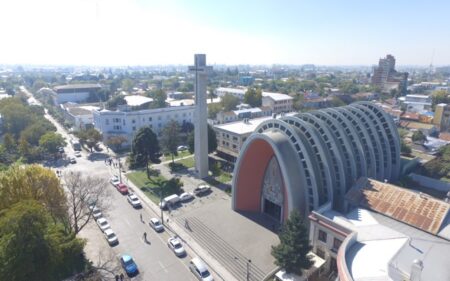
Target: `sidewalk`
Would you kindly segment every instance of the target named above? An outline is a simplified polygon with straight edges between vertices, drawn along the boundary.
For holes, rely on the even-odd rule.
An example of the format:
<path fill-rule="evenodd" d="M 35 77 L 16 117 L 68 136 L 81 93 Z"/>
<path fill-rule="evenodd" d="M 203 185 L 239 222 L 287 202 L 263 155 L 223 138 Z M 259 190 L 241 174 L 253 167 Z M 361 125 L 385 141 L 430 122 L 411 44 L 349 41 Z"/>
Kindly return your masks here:
<path fill-rule="evenodd" d="M 221 280 L 228 280 L 232 281 L 237 280 L 215 259 L 210 255 L 208 251 L 204 249 L 196 242 L 192 239 L 187 229 L 181 227 L 173 220 L 171 215 L 166 211 L 164 213 L 164 221 L 163 223 L 168 231 L 179 237 L 183 242 L 186 245 L 190 248 L 192 252 L 191 257 L 198 256 L 206 262 L 212 272 Z M 133 184 L 131 180 L 128 180 L 128 183 L 131 188 L 139 197 L 145 204 L 147 206 L 159 217 L 161 212 L 158 206 L 154 203 L 137 187 Z M 162 168 L 160 171 L 163 176 L 167 178 L 174 177 L 167 169 Z M 204 182 L 193 178 L 189 180 L 193 181 Z M 163 164 L 159 164 L 159 165 L 164 166 Z"/>

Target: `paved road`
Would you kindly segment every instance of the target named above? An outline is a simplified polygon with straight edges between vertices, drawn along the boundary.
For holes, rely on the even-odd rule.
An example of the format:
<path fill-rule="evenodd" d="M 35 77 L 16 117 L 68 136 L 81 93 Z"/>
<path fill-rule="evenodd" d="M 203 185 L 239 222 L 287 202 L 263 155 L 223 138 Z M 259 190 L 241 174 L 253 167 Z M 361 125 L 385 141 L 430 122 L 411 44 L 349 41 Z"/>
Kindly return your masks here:
<path fill-rule="evenodd" d="M 188 268 L 190 257 L 178 258 L 168 248 L 166 242 L 169 237 L 167 232 L 158 234 L 149 227 L 148 222 L 151 217 L 158 217 L 155 213 L 145 206 L 139 210 L 134 209 L 128 203 L 125 196 L 116 191 L 111 184 L 111 200 L 109 206 L 104 215 L 119 238 L 119 244 L 113 248 L 109 247 L 101 232 L 93 221 L 79 234 L 87 240 L 86 252 L 89 258 L 95 263 L 101 260 L 101 264 L 111 258 L 113 263 L 117 263 L 117 258 L 122 254 L 129 254 L 135 259 L 141 273 L 133 279 L 140 280 L 196 280 Z M 117 170 L 105 164 L 104 158 L 110 157 L 104 153 L 90 153 L 83 151 L 76 164 L 63 164 L 55 168 L 65 171 L 78 171 L 93 176 L 108 179 L 114 174 L 118 174 Z M 50 115 L 46 114 L 46 118 L 52 122 L 57 128 L 58 133 L 62 134 L 68 142 L 70 136 Z M 29 103 L 39 104 L 23 86 L 22 90 L 30 96 Z M 65 150 L 67 155 L 73 155 L 73 150 L 68 144 Z M 143 238 L 143 232 L 147 232 L 147 238 L 150 243 L 144 243 Z M 142 213 L 145 223 L 140 222 L 140 213 Z"/>

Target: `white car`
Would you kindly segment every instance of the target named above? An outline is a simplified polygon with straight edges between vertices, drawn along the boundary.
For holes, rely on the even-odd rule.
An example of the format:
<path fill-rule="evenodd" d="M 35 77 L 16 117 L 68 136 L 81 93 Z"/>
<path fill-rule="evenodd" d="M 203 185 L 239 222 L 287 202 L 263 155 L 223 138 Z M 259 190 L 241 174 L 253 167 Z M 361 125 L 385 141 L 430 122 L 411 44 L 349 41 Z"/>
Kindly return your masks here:
<path fill-rule="evenodd" d="M 186 253 L 186 252 L 181 242 L 178 238 L 174 237 L 172 237 L 168 239 L 168 247 L 174 252 L 176 256 L 180 257 L 185 255 Z"/>
<path fill-rule="evenodd" d="M 184 151 L 188 149 L 188 147 L 184 145 L 181 145 L 177 147 L 177 151 Z"/>
<path fill-rule="evenodd" d="M 141 202 L 137 196 L 133 193 L 129 193 L 127 196 L 127 201 L 135 208 L 137 208 L 142 207 Z"/>
<path fill-rule="evenodd" d="M 79 151 L 75 151 L 74 155 L 77 157 L 81 157 L 81 152 Z"/>
<path fill-rule="evenodd" d="M 113 176 L 112 178 L 111 176 L 110 183 L 115 187 L 117 187 L 118 184 L 120 184 L 120 181 L 118 177 L 117 176 Z"/>
<path fill-rule="evenodd" d="M 114 231 L 110 228 L 104 231 L 105 238 L 107 241 L 109 245 L 114 245 L 118 243 L 118 239 Z"/>
<path fill-rule="evenodd" d="M 201 196 L 205 194 L 210 192 L 211 188 L 210 186 L 206 185 L 201 185 L 197 187 L 193 190 L 193 193 L 197 196 Z"/>
<path fill-rule="evenodd" d="M 184 193 L 183 193 L 179 195 L 180 201 L 184 202 L 187 201 L 188 201 L 194 198 L 193 194 L 192 193 L 188 193 L 186 192 Z"/>
<path fill-rule="evenodd" d="M 69 160 L 71 164 L 73 164 L 77 163 L 76 158 L 74 157 L 70 157 Z"/>
<path fill-rule="evenodd" d="M 110 228 L 110 226 L 106 219 L 104 218 L 99 218 L 97 221 L 97 223 L 100 229 L 104 232 L 106 232 L 104 231 Z"/>
<path fill-rule="evenodd" d="M 209 272 L 207 267 L 203 261 L 197 257 L 195 257 L 190 261 L 189 266 L 190 269 L 192 273 L 196 276 L 198 280 L 207 281 L 212 281 L 214 280 L 210 272 Z"/>
<path fill-rule="evenodd" d="M 92 215 L 96 220 L 100 218 L 101 216 L 102 218 L 102 213 L 99 208 L 95 207 L 92 210 Z"/>
<path fill-rule="evenodd" d="M 164 231 L 164 227 L 160 221 L 159 219 L 155 218 L 151 218 L 149 224 L 156 232 L 160 232 Z"/>

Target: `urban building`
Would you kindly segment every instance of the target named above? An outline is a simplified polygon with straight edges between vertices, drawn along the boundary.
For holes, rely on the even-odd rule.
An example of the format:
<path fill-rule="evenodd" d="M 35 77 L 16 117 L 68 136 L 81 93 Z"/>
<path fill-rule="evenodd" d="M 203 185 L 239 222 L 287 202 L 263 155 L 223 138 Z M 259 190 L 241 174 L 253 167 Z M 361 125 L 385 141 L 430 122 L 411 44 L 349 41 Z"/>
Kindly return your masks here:
<path fill-rule="evenodd" d="M 447 132 L 450 127 L 450 106 L 444 103 L 442 103 L 436 105 L 435 112 L 433 120 L 433 124 L 435 124 L 439 128 L 441 132 Z"/>
<path fill-rule="evenodd" d="M 123 145 L 124 147 L 131 145 L 131 142 L 136 132 L 143 126 L 148 126 L 158 135 L 160 135 L 161 131 L 169 121 L 174 120 L 178 122 L 181 125 L 186 122 L 193 122 L 194 112 L 195 106 L 180 106 L 151 109 L 137 110 L 130 110 L 130 106 L 128 105 L 128 110 L 119 110 L 115 111 L 103 109 L 99 110 L 93 112 L 94 126 L 97 130 L 101 132 L 103 136 L 103 141 L 107 142 L 110 137 L 117 136 L 121 136 L 125 137 L 127 141 Z"/>
<path fill-rule="evenodd" d="M 310 214 L 310 240 L 313 246 L 313 252 L 326 261 L 321 271 L 326 273 L 330 280 L 334 280 L 337 275 L 341 281 L 360 280 L 386 280 L 401 281 L 434 280 L 439 281 L 450 280 L 450 219 L 449 210 L 450 206 L 447 202 L 433 198 L 427 195 L 375 180 L 362 177 L 348 192 L 345 198 L 348 208 L 341 212 L 335 210 L 328 204 Z"/>
<path fill-rule="evenodd" d="M 233 122 L 245 119 L 250 119 L 268 116 L 272 116 L 272 110 L 268 107 L 259 107 L 255 108 L 244 108 L 232 111 L 226 112 L 221 112 L 217 113 L 217 117 L 216 118 L 217 124 L 222 124 L 226 123 Z"/>
<path fill-rule="evenodd" d="M 399 97 L 398 99 L 401 105 L 403 105 L 406 109 L 406 111 L 411 112 L 421 113 L 428 112 L 432 110 L 432 100 L 431 96 L 425 95 L 410 94 L 403 97 Z"/>
<path fill-rule="evenodd" d="M 262 92 L 262 105 L 263 107 L 267 107 L 271 109 L 273 113 L 276 113 L 289 112 L 293 110 L 293 98 L 290 96 L 285 94 L 268 92 Z"/>
<path fill-rule="evenodd" d="M 277 119 L 271 118 L 251 127 L 252 134 L 246 137 L 236 162 L 232 186 L 233 192 L 232 204 L 234 210 L 257 212 L 264 213 L 280 221 L 284 221 L 292 210 L 296 209 L 306 218 L 310 212 L 328 203 L 338 210 L 342 209 L 345 195 L 359 177 L 368 177 L 383 181 L 397 180 L 400 172 L 400 141 L 396 127 L 391 117 L 379 107 L 369 102 L 358 102 L 347 106 L 320 110 L 288 116 L 281 116 Z M 232 131 L 240 132 L 243 128 L 224 123 L 223 127 L 230 126 Z M 232 140 L 233 136 L 229 135 L 225 141 Z"/>
<path fill-rule="evenodd" d="M 97 84 L 69 84 L 67 85 L 55 86 L 53 89 L 53 94 L 54 102 L 56 105 L 68 102 L 74 102 L 79 103 L 88 101 L 89 97 L 97 91 L 101 89 L 101 85 Z"/>
<path fill-rule="evenodd" d="M 245 88 L 232 88 L 220 87 L 216 89 L 215 88 L 215 92 L 216 96 L 221 97 L 225 96 L 226 95 L 231 95 L 236 97 L 240 99 L 241 100 L 243 100 L 246 92 L 248 90 Z"/>
<path fill-rule="evenodd" d="M 100 106 L 97 104 L 84 104 L 70 103 L 71 102 L 60 105 L 64 113 L 66 120 L 72 123 L 72 127 L 74 131 L 77 131 L 92 128 L 94 125 L 93 112 L 100 110 Z"/>
<path fill-rule="evenodd" d="M 407 84 L 408 72 L 396 72 L 395 67 L 396 60 L 392 55 L 388 54 L 385 58 L 380 58 L 378 66 L 373 68 L 373 74 L 371 78 L 372 84 L 381 88 L 381 89 L 385 89 L 390 86 L 394 86 L 396 88 L 400 88 L 402 91 L 407 89 Z"/>
<path fill-rule="evenodd" d="M 250 76 L 242 76 L 240 77 L 239 78 L 239 84 L 244 86 L 248 86 L 252 85 L 255 80 L 254 77 Z"/>

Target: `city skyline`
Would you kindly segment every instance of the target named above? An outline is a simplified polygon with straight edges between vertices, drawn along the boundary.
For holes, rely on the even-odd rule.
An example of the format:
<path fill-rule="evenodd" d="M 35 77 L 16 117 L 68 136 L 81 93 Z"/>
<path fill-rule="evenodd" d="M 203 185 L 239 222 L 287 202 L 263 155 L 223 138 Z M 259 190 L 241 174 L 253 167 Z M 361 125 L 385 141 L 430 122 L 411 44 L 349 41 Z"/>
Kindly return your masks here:
<path fill-rule="evenodd" d="M 396 57 L 398 65 L 427 66 L 431 63 L 437 66 L 450 64 L 450 38 L 445 32 L 450 20 L 446 15 L 450 4 L 443 1 L 423 2 L 397 1 L 393 3 L 385 1 L 370 2 L 350 1 L 343 2 L 323 1 L 308 2 L 300 1 L 255 1 L 216 3 L 205 1 L 106 1 L 44 0 L 39 2 L 26 0 L 10 1 L 0 2 L 0 9 L 3 13 L 0 24 L 6 27 L 3 32 L 4 43 L 0 46 L 0 64 L 89 65 L 189 65 L 193 53 L 207 53 L 210 64 L 225 64 L 229 65 L 244 64 L 260 65 L 283 64 L 294 65 L 309 64 L 339 66 L 362 65 L 377 65 L 378 59 L 390 53 Z"/>

